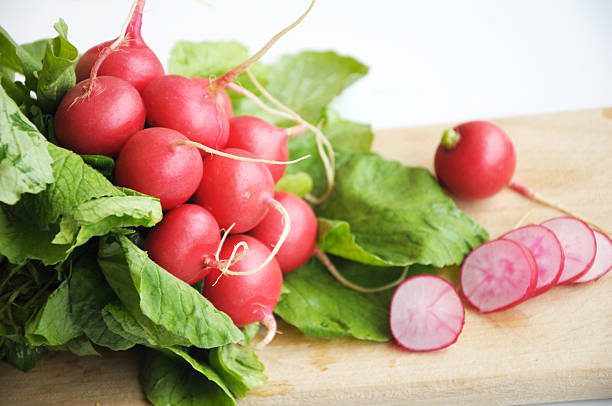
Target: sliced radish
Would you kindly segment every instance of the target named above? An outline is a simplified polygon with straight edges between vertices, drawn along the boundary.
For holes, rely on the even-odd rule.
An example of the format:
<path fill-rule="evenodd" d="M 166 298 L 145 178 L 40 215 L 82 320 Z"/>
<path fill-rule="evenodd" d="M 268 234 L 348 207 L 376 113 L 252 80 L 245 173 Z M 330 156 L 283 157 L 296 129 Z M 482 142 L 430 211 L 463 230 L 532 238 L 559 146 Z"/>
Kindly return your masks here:
<path fill-rule="evenodd" d="M 463 327 L 465 316 L 464 306 L 454 287 L 445 280 L 437 276 L 429 274 L 412 276 L 398 286 L 391 301 L 390 310 L 390 328 L 393 336 L 402 347 L 412 351 L 431 351 L 447 347 L 456 341 Z"/>
<path fill-rule="evenodd" d="M 503 235 L 501 238 L 515 241 L 520 243 L 528 249 L 532 255 L 537 265 L 537 282 L 535 294 L 539 294 L 555 286 L 560 277 L 564 262 L 564 253 L 559 241 L 553 232 L 545 227 L 537 225 L 529 225 L 511 231 Z"/>
<path fill-rule="evenodd" d="M 612 269 L 612 240 L 606 235 L 596 230 L 593 230 L 596 241 L 596 255 L 592 265 L 583 275 L 573 281 L 572 283 L 583 283 L 595 280 L 601 277 Z"/>
<path fill-rule="evenodd" d="M 533 257 L 527 248 L 521 244 L 511 240 L 500 239 L 480 245 L 466 257 L 461 269 L 461 288 L 467 301 L 480 312 L 485 313 L 502 310 L 517 304 L 532 296 L 537 284 L 537 266 Z"/>
<path fill-rule="evenodd" d="M 585 273 L 593 263 L 596 252 L 596 243 L 594 233 L 583 221 L 570 217 L 558 217 L 546 221 L 540 224 L 554 232 L 561 244 L 564 252 L 564 266 L 557 284 L 562 284 L 570 282 L 577 279 Z"/>

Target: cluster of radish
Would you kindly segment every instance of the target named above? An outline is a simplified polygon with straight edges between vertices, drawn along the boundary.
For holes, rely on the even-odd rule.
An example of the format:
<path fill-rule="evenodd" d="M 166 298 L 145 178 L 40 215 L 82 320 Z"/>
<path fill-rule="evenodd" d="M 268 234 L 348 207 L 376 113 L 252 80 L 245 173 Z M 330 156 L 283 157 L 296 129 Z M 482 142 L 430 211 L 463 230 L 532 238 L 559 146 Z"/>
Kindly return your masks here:
<path fill-rule="evenodd" d="M 293 271 L 309 259 L 315 250 L 317 223 L 311 207 L 299 197 L 274 190 L 275 184 L 283 175 L 288 157 L 287 138 L 302 132 L 306 126 L 302 123 L 288 130 L 251 116 L 234 116 L 230 99 L 224 88 L 241 89 L 231 82 L 254 62 L 283 34 L 301 21 L 310 9 L 271 41 L 259 53 L 217 79 L 191 78 L 165 74 L 162 64 L 143 40 L 140 31 L 145 0 L 136 0 L 119 38 L 93 47 L 83 55 L 76 68 L 78 83 L 63 98 L 55 116 L 56 138 L 61 145 L 80 154 L 97 154 L 116 158 L 114 177 L 116 184 L 159 198 L 164 214 L 162 221 L 150 231 L 145 241 L 145 248 L 155 262 L 183 281 L 193 284 L 205 278 L 203 293 L 218 309 L 227 313 L 238 327 L 260 321 L 269 329 L 262 345 L 272 340 L 276 327 L 272 311 L 280 297 L 283 272 Z"/>
<path fill-rule="evenodd" d="M 473 250 L 462 263 L 460 279 L 461 292 L 468 303 L 481 313 L 497 312 L 512 307 L 557 285 L 583 283 L 596 280 L 612 269 L 612 241 L 605 233 L 590 227 L 583 221 L 570 215 L 551 219 L 539 225 L 529 225 L 509 231 L 496 240 L 485 243 Z M 511 180 L 515 168 L 516 158 L 512 143 L 503 130 L 489 122 L 477 121 L 465 123 L 445 132 L 435 157 L 435 168 L 439 181 L 454 196 L 469 199 L 478 199 L 492 196 L 507 186 L 525 196 L 564 212 L 569 211 L 543 198 L 527 188 Z M 465 313 L 462 301 L 454 287 L 444 279 L 434 275 L 417 275 L 406 280 L 397 289 L 391 302 L 390 325 L 393 336 L 400 345 L 412 351 L 429 351 L 444 348 L 455 342 L 463 328 Z"/>

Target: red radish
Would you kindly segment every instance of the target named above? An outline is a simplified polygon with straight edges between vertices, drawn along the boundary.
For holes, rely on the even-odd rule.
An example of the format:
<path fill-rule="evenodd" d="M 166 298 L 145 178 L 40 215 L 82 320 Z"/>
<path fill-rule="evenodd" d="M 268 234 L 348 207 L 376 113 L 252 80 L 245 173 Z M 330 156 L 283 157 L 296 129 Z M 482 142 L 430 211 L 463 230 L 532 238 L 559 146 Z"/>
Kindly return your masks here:
<path fill-rule="evenodd" d="M 223 148 L 226 144 L 229 133 L 229 118 L 223 105 L 223 97 L 221 92 L 234 80 L 251 65 L 261 58 L 274 43 L 290 30 L 302 21 L 312 8 L 314 4 L 313 0 L 308 10 L 293 23 L 274 36 L 261 50 L 233 69 L 216 79 L 210 82 L 206 88 L 201 87 L 201 82 L 174 75 L 162 76 L 152 81 L 144 90 L 142 94 L 147 110 L 147 123 L 151 126 L 160 126 L 174 129 L 181 132 L 190 140 L 215 149 Z"/>
<path fill-rule="evenodd" d="M 422 274 L 406 279 L 396 290 L 392 298 L 390 308 L 390 327 L 392 335 L 401 346 L 412 351 L 430 351 L 445 348 L 455 343 L 464 325 L 465 311 L 461 300 L 454 287 L 445 280 L 437 276 L 429 274 Z"/>
<path fill-rule="evenodd" d="M 513 146 L 505 132 L 495 125 L 485 121 L 473 121 L 458 126 L 445 132 L 435 155 L 435 171 L 441 183 L 453 194 L 460 198 L 473 199 L 479 199 L 492 196 L 509 184 L 515 168 L 516 158 Z"/>
<path fill-rule="evenodd" d="M 202 181 L 193 197 L 195 202 L 207 208 L 215 217 L 222 228 L 227 229 L 235 223 L 232 233 L 241 233 L 249 231 L 254 227 L 264 218 L 274 201 L 274 184 L 271 174 L 264 164 L 236 160 L 215 155 L 204 158 Z M 230 148 L 222 151 L 240 157 L 254 157 L 251 153 L 243 150 Z"/>
<path fill-rule="evenodd" d="M 287 141 L 289 137 L 301 134 L 304 129 L 303 125 L 289 128 L 280 128 L 273 125 L 262 119 L 252 116 L 237 116 L 230 119 L 229 123 L 230 127 L 227 147 L 238 148 L 248 151 L 259 157 L 269 160 L 276 161 L 288 161 L 289 155 Z M 284 175 L 286 165 L 267 164 L 275 183 Z"/>
<path fill-rule="evenodd" d="M 540 225 L 547 227 L 556 235 L 562 246 L 564 253 L 564 266 L 557 284 L 562 284 L 570 282 L 577 279 L 585 273 L 592 264 L 595 258 L 596 252 L 596 242 L 594 233 L 583 221 L 570 217 L 559 217 L 545 221 Z"/>
<path fill-rule="evenodd" d="M 127 82 L 121 79 L 109 76 L 102 76 L 80 82 L 66 93 L 57 110 L 54 123 L 56 136 L 60 145 L 80 154 L 96 154 L 114 157 L 118 154 L 123 145 L 129 137 L 144 127 L 145 115 L 145 110 L 143 102 L 137 90 Z"/>
<path fill-rule="evenodd" d="M 220 229 L 214 217 L 205 209 L 200 206 L 192 204 L 186 204 L 175 208 L 164 215 L 163 219 L 149 233 L 145 241 L 144 246 L 152 260 L 178 278 L 189 284 L 193 284 L 205 277 L 213 266 L 218 266 L 218 262 L 214 256 L 220 242 Z"/>
<path fill-rule="evenodd" d="M 612 240 L 606 235 L 596 230 L 593 230 L 596 241 L 596 255 L 593 263 L 586 273 L 585 273 L 571 283 L 584 283 L 598 279 L 612 269 Z"/>
<path fill-rule="evenodd" d="M 474 121 L 461 124 L 452 129 L 446 130 L 443 134 L 441 142 L 436 152 L 434 162 L 435 171 L 440 182 L 452 194 L 460 198 L 471 199 L 480 199 L 490 197 L 497 193 L 506 186 L 527 198 L 560 211 L 572 217 L 580 217 L 568 209 L 559 204 L 544 197 L 527 187 L 511 180 L 516 164 L 516 156 L 511 140 L 502 129 L 492 123 L 484 121 Z M 583 221 L 593 224 L 582 217 Z M 609 233 L 597 226 L 602 231 Z"/>
<path fill-rule="evenodd" d="M 115 178 L 117 184 L 159 198 L 163 210 L 169 210 L 187 201 L 194 193 L 198 187 L 202 178 L 203 165 L 199 151 L 191 146 L 181 144 L 177 141 L 184 141 L 188 139 L 180 133 L 170 129 L 154 127 L 139 131 L 126 142 L 117 159 L 115 167 Z"/>
<path fill-rule="evenodd" d="M 191 79 L 176 75 L 165 75 L 154 80 L 143 90 L 142 95 L 146 108 L 148 125 L 169 128 L 179 131 L 190 140 L 218 150 L 226 145 L 229 134 L 229 122 L 225 111 L 222 107 L 223 100 L 220 94 L 212 94 L 198 82 Z M 206 155 L 202 151 L 202 156 Z"/>
<path fill-rule="evenodd" d="M 233 106 L 230 98 L 227 92 L 222 89 L 219 93 L 222 98 L 222 106 L 225 111 L 227 117 L 230 118 L 233 116 Z M 197 77 L 190 78 L 203 87 L 201 88 L 207 89 L 210 83 L 209 79 Z"/>
<path fill-rule="evenodd" d="M 317 220 L 312 208 L 303 200 L 297 196 L 289 193 L 277 191 L 273 197 L 286 209 L 290 219 L 291 228 L 286 240 L 276 255 L 277 260 L 283 272 L 287 273 L 296 269 L 305 263 L 313 254 L 316 247 L 317 235 Z M 270 210 L 260 223 L 248 233 L 272 249 L 276 245 L 284 228 L 283 219 L 280 213 Z"/>
<path fill-rule="evenodd" d="M 499 239 L 482 244 L 471 252 L 465 259 L 461 269 L 461 289 L 467 301 L 480 312 L 485 313 L 503 310 L 519 303 L 531 297 L 535 291 L 537 282 L 537 267 L 534 259 L 528 249 L 516 242 L 511 240 Z"/>
<path fill-rule="evenodd" d="M 99 71 L 100 76 L 113 76 L 126 80 L 140 92 L 146 87 L 150 81 L 164 74 L 164 69 L 158 58 L 145 43 L 141 34 L 142 16 L 145 0 L 138 0 L 135 4 L 125 34 L 126 40 L 117 51 L 110 53 L 100 66 Z M 79 60 L 76 67 L 76 73 L 77 81 L 81 81 L 89 77 L 91 70 L 102 51 L 113 44 L 116 40 L 104 42 L 93 47 L 84 53 Z"/>
<path fill-rule="evenodd" d="M 546 227 L 535 225 L 529 225 L 511 231 L 505 234 L 500 238 L 512 240 L 520 243 L 530 251 L 537 265 L 537 282 L 535 294 L 539 294 L 555 286 L 560 277 L 564 262 L 564 253 L 560 243 L 555 234 Z"/>
<path fill-rule="evenodd" d="M 245 275 L 224 275 L 220 269 L 213 269 L 206 278 L 202 294 L 218 309 L 226 313 L 239 328 L 255 322 L 261 322 L 268 328 L 268 333 L 261 344 L 265 345 L 272 340 L 276 331 L 276 322 L 273 315 L 273 310 L 280 297 L 282 286 L 282 275 L 280 267 L 274 258 L 256 273 L 246 273 L 252 268 L 262 263 L 271 254 L 266 246 L 253 237 L 245 235 L 234 235 L 229 237 L 221 249 L 220 258 L 224 260 L 229 260 L 235 246 L 240 243 L 246 243 L 249 247 L 247 254 L 241 259 L 230 266 L 230 270 L 237 273 L 245 273 Z"/>

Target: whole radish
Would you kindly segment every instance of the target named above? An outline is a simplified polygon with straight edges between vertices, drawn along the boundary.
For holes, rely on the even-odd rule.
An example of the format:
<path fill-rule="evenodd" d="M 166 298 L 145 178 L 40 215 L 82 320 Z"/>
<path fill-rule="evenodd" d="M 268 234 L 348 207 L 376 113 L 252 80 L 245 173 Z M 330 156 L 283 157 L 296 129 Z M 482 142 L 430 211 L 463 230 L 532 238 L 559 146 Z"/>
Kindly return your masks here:
<path fill-rule="evenodd" d="M 178 278 L 189 284 L 193 284 L 205 277 L 213 266 L 218 266 L 218 260 L 214 257 L 220 242 L 220 229 L 214 217 L 205 209 L 200 206 L 192 204 L 184 204 L 173 209 L 166 213 L 161 222 L 151 229 L 145 241 L 144 246 L 152 260 Z"/>
<path fill-rule="evenodd" d="M 271 174 L 264 164 L 240 161 L 220 156 L 213 155 L 206 157 L 203 161 L 203 173 L 201 182 L 193 197 L 194 202 L 207 208 L 215 217 L 222 228 L 227 229 L 234 223 L 233 233 L 244 233 L 256 226 L 264 217 L 272 205 L 278 204 L 274 199 L 274 184 Z M 238 149 L 229 148 L 222 151 L 240 157 L 254 157 L 251 153 Z"/>
<path fill-rule="evenodd" d="M 431 351 L 447 347 L 456 342 L 464 324 L 465 312 L 463 304 L 454 287 L 445 280 L 435 275 L 425 274 L 414 276 L 405 280 L 396 290 L 392 298 L 390 306 L 390 327 L 392 335 L 401 346 L 412 351 Z"/>
<path fill-rule="evenodd" d="M 141 34 L 142 16 L 145 0 L 137 0 L 125 34 L 126 40 L 116 52 L 112 52 L 104 61 L 99 68 L 99 75 L 104 76 L 113 76 L 126 80 L 140 92 L 147 86 L 150 81 L 164 74 L 164 69 L 160 61 L 150 48 L 145 43 Z M 75 69 L 78 82 L 89 77 L 91 69 L 102 51 L 113 44 L 116 40 L 104 42 L 89 49 L 80 58 Z"/>
<path fill-rule="evenodd" d="M 215 307 L 228 315 L 239 328 L 255 322 L 261 322 L 268 328 L 268 333 L 261 344 L 265 345 L 272 340 L 276 331 L 276 322 L 273 315 L 273 310 L 279 299 L 282 287 L 282 273 L 278 264 L 274 258 L 257 272 L 243 275 L 239 275 L 261 264 L 270 253 L 266 246 L 253 237 L 245 235 L 233 235 L 228 237 L 221 250 L 220 256 L 221 260 L 229 260 L 235 246 L 240 243 L 246 243 L 249 247 L 248 251 L 244 257 L 230 266 L 229 269 L 238 274 L 227 275 L 218 269 L 214 269 L 207 275 L 203 289 L 203 294 Z"/>
<path fill-rule="evenodd" d="M 287 161 L 289 157 L 288 146 L 287 142 L 289 137 L 298 135 L 303 132 L 304 127 L 300 126 L 288 128 L 280 128 L 273 125 L 262 119 L 252 116 L 237 116 L 229 119 L 229 138 L 226 147 L 238 148 L 246 150 L 261 158 L 276 161 Z M 275 183 L 284 175 L 286 165 L 278 165 L 268 164 L 267 166 L 271 173 Z"/>
<path fill-rule="evenodd" d="M 222 99 L 222 106 L 225 111 L 226 115 L 229 120 L 233 115 L 233 106 L 230 98 L 228 94 L 225 90 L 220 90 L 219 94 L 221 95 Z M 199 84 L 206 90 L 210 84 L 210 80 L 205 78 L 197 77 L 193 77 L 192 80 Z"/>
<path fill-rule="evenodd" d="M 193 141 L 215 149 L 223 148 L 226 144 L 229 134 L 229 119 L 224 102 L 224 98 L 221 92 L 244 71 L 263 56 L 271 46 L 287 32 L 301 22 L 315 4 L 313 0 L 308 10 L 293 23 L 274 36 L 262 49 L 234 68 L 215 80 L 209 82 L 208 86 L 202 87 L 202 82 L 175 75 L 162 76 L 150 82 L 142 93 L 147 111 L 147 123 L 151 126 L 160 126 L 177 130 Z"/>
<path fill-rule="evenodd" d="M 187 201 L 194 193 L 198 187 L 202 178 L 203 168 L 202 160 L 199 151 L 191 146 L 180 144 L 179 140 L 184 142 L 187 138 L 175 130 L 154 127 L 139 131 L 127 141 L 118 156 L 115 167 L 115 178 L 116 184 L 159 198 L 163 210 L 169 210 Z"/>
<path fill-rule="evenodd" d="M 229 126 L 228 117 L 223 106 L 223 98 L 220 93 L 214 95 L 199 83 L 192 79 L 176 75 L 165 75 L 152 80 L 142 93 L 147 115 L 146 121 L 149 126 L 170 128 L 179 131 L 190 140 L 215 149 L 221 149 L 226 145 L 229 135 Z"/>
<path fill-rule="evenodd" d="M 537 282 L 537 267 L 534 259 L 528 249 L 521 244 L 512 240 L 500 239 L 482 244 L 471 252 L 463 262 L 461 270 L 461 291 L 468 302 L 480 312 L 485 313 L 503 310 L 519 303 L 533 296 Z"/>
<path fill-rule="evenodd" d="M 516 154 L 511 140 L 501 128 L 492 123 L 485 121 L 472 121 L 457 126 L 444 132 L 434 158 L 434 168 L 439 181 L 450 193 L 460 198 L 469 199 L 483 199 L 494 195 L 506 187 L 532 200 L 560 211 L 572 217 L 576 217 L 590 224 L 595 224 L 558 203 L 548 199 L 512 179 L 516 164 Z M 607 234 L 611 233 L 595 226 Z"/>
<path fill-rule="evenodd" d="M 479 199 L 492 196 L 508 185 L 513 175 L 516 163 L 516 157 L 513 145 L 508 136 L 497 126 L 487 121 L 474 121 L 462 124 L 446 131 L 436 152 L 434 164 L 436 173 L 440 182 L 454 195 L 461 198 L 472 199 Z"/>
<path fill-rule="evenodd" d="M 273 197 L 286 209 L 290 219 L 291 228 L 286 240 L 276 255 L 277 260 L 283 272 L 287 273 L 296 269 L 305 263 L 313 254 L 316 247 L 317 235 L 317 222 L 316 217 L 312 209 L 303 199 L 289 193 L 277 191 Z M 262 221 L 253 229 L 249 233 L 271 249 L 275 246 L 284 228 L 283 219 L 280 213 L 273 211 L 269 211 Z"/>
<path fill-rule="evenodd" d="M 95 154 L 113 157 L 117 155 L 128 138 L 144 127 L 145 117 L 145 107 L 138 91 L 129 83 L 125 80 L 110 76 L 101 76 L 85 80 L 79 83 L 65 94 L 56 112 L 54 123 L 56 136 L 60 145 L 81 154 Z"/>

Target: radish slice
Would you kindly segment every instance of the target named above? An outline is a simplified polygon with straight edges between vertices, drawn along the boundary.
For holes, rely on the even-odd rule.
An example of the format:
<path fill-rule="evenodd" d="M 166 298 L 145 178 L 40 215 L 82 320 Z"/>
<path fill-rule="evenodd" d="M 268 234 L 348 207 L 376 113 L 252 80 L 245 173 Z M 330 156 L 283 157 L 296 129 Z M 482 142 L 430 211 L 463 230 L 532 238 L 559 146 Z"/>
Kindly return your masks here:
<path fill-rule="evenodd" d="M 464 306 L 454 287 L 448 282 L 442 278 L 431 274 L 422 274 L 406 279 L 396 290 L 391 301 L 390 310 L 390 328 L 393 336 L 402 347 L 412 351 L 431 351 L 447 347 L 456 341 L 463 327 L 465 316 Z"/>
<path fill-rule="evenodd" d="M 572 283 L 583 283 L 595 280 L 601 277 L 612 269 L 612 240 L 606 235 L 596 230 L 593 230 L 596 241 L 596 255 L 592 266 L 581 276 L 573 281 Z"/>
<path fill-rule="evenodd" d="M 594 260 L 596 252 L 596 243 L 594 233 L 583 221 L 570 217 L 558 217 L 546 221 L 540 224 L 554 232 L 561 244 L 565 255 L 564 266 L 560 277 L 557 284 L 562 284 L 570 282 L 582 276 L 589 268 L 592 264 Z"/>
<path fill-rule="evenodd" d="M 535 290 L 537 282 L 537 266 L 534 259 L 528 249 L 521 244 L 511 240 L 500 239 L 483 244 L 471 252 L 466 258 L 461 269 L 461 288 L 467 301 L 480 312 L 485 313 L 497 311 L 505 309 L 521 302 L 532 296 Z"/>
<path fill-rule="evenodd" d="M 532 255 L 537 265 L 537 281 L 535 294 L 539 294 L 555 286 L 560 277 L 564 262 L 564 253 L 559 241 L 553 232 L 545 227 L 537 225 L 529 225 L 511 231 L 503 235 L 501 238 L 515 241 L 526 247 Z"/>

